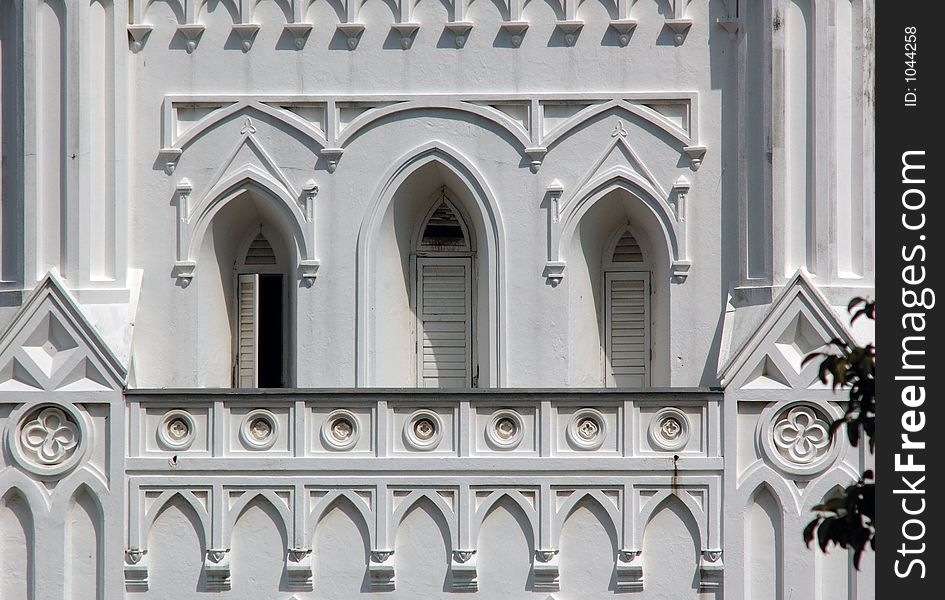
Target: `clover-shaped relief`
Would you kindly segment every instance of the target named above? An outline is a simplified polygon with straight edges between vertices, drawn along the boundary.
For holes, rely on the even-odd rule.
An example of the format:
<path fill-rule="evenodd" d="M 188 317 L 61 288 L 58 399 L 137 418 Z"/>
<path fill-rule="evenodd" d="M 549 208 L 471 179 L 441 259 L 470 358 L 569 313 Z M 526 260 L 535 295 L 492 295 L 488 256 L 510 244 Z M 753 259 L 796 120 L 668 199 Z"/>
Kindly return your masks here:
<path fill-rule="evenodd" d="M 57 405 L 46 404 L 38 406 L 23 405 L 11 417 L 7 433 L 7 441 L 13 458 L 20 467 L 39 476 L 48 477 L 59 476 L 75 467 L 84 457 L 88 439 L 87 429 L 83 418 L 76 408 L 70 405 Z"/>
<path fill-rule="evenodd" d="M 819 474 L 828 468 L 839 455 L 842 445 L 833 443 L 830 433 L 830 424 L 836 416 L 835 410 L 825 403 L 815 402 L 788 402 L 770 406 L 763 411 L 758 424 L 758 433 L 760 445 L 765 459 L 770 464 L 789 475 L 808 476 Z"/>

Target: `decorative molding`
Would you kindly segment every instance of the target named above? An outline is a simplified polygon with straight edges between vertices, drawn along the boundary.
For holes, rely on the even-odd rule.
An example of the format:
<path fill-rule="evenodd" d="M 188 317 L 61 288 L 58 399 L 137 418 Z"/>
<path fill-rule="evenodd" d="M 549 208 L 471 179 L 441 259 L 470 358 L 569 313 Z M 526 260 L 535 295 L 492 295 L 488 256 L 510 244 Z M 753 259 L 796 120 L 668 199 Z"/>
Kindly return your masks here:
<path fill-rule="evenodd" d="M 360 439 L 361 431 L 360 422 L 356 415 L 348 410 L 340 409 L 332 412 L 326 417 L 320 430 L 320 435 L 323 442 L 329 449 L 339 451 L 349 450 L 355 446 Z"/>
<path fill-rule="evenodd" d="M 722 558 L 722 550 L 716 549 L 714 550 L 703 550 L 700 556 L 699 566 L 700 576 L 700 592 L 710 592 L 721 588 L 723 579 L 724 569 Z"/>
<path fill-rule="evenodd" d="M 11 413 L 6 430 L 6 444 L 13 462 L 22 469 L 42 479 L 53 480 L 62 478 L 84 461 L 89 449 L 92 431 L 86 419 L 74 405 L 63 403 L 25 403 Z"/>
<path fill-rule="evenodd" d="M 126 591 L 147 591 L 149 586 L 148 579 L 148 566 L 146 558 L 147 549 L 130 548 L 125 551 L 124 576 L 124 580 Z"/>
<path fill-rule="evenodd" d="M 309 23 L 286 23 L 283 27 L 284 31 L 293 38 L 294 47 L 298 50 L 302 50 L 304 47 L 313 28 L 313 25 Z"/>
<path fill-rule="evenodd" d="M 365 25 L 363 23 L 351 22 L 346 23 L 339 23 L 337 26 L 337 30 L 341 32 L 346 38 L 346 42 L 349 50 L 355 50 L 357 47 L 361 36 L 365 29 Z"/>
<path fill-rule="evenodd" d="M 627 47 L 639 21 L 632 19 L 616 19 L 610 21 L 609 26 L 616 32 L 618 43 L 623 47 Z"/>
<path fill-rule="evenodd" d="M 344 148 L 322 148 L 320 153 L 326 160 L 326 167 L 329 173 L 334 173 L 336 169 L 341 156 L 344 152 Z"/>
<path fill-rule="evenodd" d="M 512 450 L 519 446 L 524 438 L 525 426 L 522 416 L 516 411 L 508 409 L 500 409 L 492 414 L 485 430 L 487 441 L 493 448 L 501 450 Z"/>
<path fill-rule="evenodd" d="M 241 39 L 241 48 L 244 53 L 249 51 L 252 47 L 255 37 L 260 29 L 260 25 L 255 23 L 240 23 L 232 25 L 232 30 Z"/>
<path fill-rule="evenodd" d="M 566 429 L 567 440 L 572 447 L 578 450 L 597 450 L 607 438 L 607 428 L 605 416 L 598 410 L 587 408 L 577 411 L 571 418 Z"/>
<path fill-rule="evenodd" d="M 500 24 L 501 29 L 506 32 L 509 36 L 512 46 L 516 48 L 520 47 L 524 36 L 529 26 L 529 22 L 518 20 L 506 21 Z"/>
<path fill-rule="evenodd" d="M 643 562 L 641 556 L 643 551 L 637 550 L 623 550 L 618 550 L 615 570 L 616 578 L 616 591 L 621 592 L 632 592 L 644 590 Z"/>
<path fill-rule="evenodd" d="M 685 154 L 689 157 L 691 165 L 692 171 L 698 171 L 701 165 L 707 150 L 706 146 L 691 145 L 693 146 L 686 146 L 684 149 Z"/>
<path fill-rule="evenodd" d="M 450 21 L 445 24 L 445 28 L 454 35 L 454 42 L 457 48 L 463 48 L 474 25 L 474 23 L 467 21 Z"/>
<path fill-rule="evenodd" d="M 817 363 L 802 364 L 803 357 L 836 338 L 848 343 L 853 343 L 853 337 L 805 272 L 798 270 L 770 305 L 753 333 L 746 340 L 734 340 L 737 351 L 726 359 L 719 371 L 720 383 L 730 389 L 806 389 L 817 385 Z"/>
<path fill-rule="evenodd" d="M 312 550 L 305 548 L 291 548 L 287 550 L 286 565 L 287 586 L 290 591 L 312 591 L 313 587 L 313 569 L 311 556 Z"/>
<path fill-rule="evenodd" d="M 117 391 L 123 388 L 126 375 L 125 368 L 99 334 L 55 272 L 49 272 L 38 284 L 13 317 L 0 339 L 0 391 L 26 392 L 37 391 Z"/>
<path fill-rule="evenodd" d="M 263 409 L 258 409 L 252 411 L 245 416 L 239 428 L 239 436 L 242 443 L 247 449 L 256 451 L 269 449 L 274 445 L 279 436 L 278 421 L 271 412 Z"/>
<path fill-rule="evenodd" d="M 176 168 L 177 162 L 182 154 L 182 150 L 178 148 L 161 148 L 158 153 L 158 160 L 164 164 L 163 168 L 165 172 L 169 176 L 173 174 Z"/>
<path fill-rule="evenodd" d="M 231 585 L 231 577 L 229 553 L 229 548 L 223 549 L 207 549 L 204 564 L 205 583 L 207 591 L 226 591 L 230 589 Z"/>
<path fill-rule="evenodd" d="M 478 590 L 477 566 L 476 554 L 476 550 L 453 550 L 450 564 L 450 568 L 453 582 L 453 591 L 462 592 L 474 592 Z"/>
<path fill-rule="evenodd" d="M 371 591 L 393 591 L 395 588 L 395 570 L 393 560 L 394 550 L 379 550 L 375 549 L 370 551 L 370 560 L 368 567 Z"/>
<path fill-rule="evenodd" d="M 567 46 L 574 46 L 581 31 L 584 25 L 584 21 L 570 19 L 568 20 L 557 20 L 555 23 L 556 28 L 562 32 L 565 42 Z"/>
<path fill-rule="evenodd" d="M 840 417 L 840 411 L 824 401 L 808 400 L 788 400 L 769 405 L 762 412 L 754 429 L 757 442 L 764 460 L 787 479 L 808 478 L 821 474 L 835 463 L 842 451 L 842 444 L 835 443 L 829 432 L 831 422 Z"/>
<path fill-rule="evenodd" d="M 153 29 L 153 26 L 146 24 L 139 24 L 135 25 L 127 25 L 127 31 L 129 36 L 130 46 L 131 50 L 136 53 L 142 50 L 144 45 L 146 42 L 149 35 Z"/>
<path fill-rule="evenodd" d="M 443 425 L 442 420 L 436 412 L 430 410 L 422 409 L 414 412 L 405 422 L 403 429 L 403 441 L 408 448 L 421 451 L 430 451 L 436 449 L 443 437 Z"/>
<path fill-rule="evenodd" d="M 391 26 L 392 31 L 396 32 L 400 37 L 401 48 L 405 50 L 409 49 L 412 45 L 415 36 L 420 27 L 420 24 L 415 22 L 401 22 L 397 23 L 393 23 Z"/>
<path fill-rule="evenodd" d="M 173 451 L 184 451 L 191 447 L 196 437 L 196 426 L 193 418 L 190 413 L 184 410 L 170 410 L 164 415 L 158 428 L 158 441 L 165 449 Z"/>
<path fill-rule="evenodd" d="M 535 559 L 532 564 L 533 574 L 533 590 L 543 592 L 555 592 L 559 590 L 559 550 L 555 549 L 537 549 L 535 552 Z"/>
<path fill-rule="evenodd" d="M 185 40 L 185 47 L 188 53 L 194 52 L 197 47 L 201 37 L 205 30 L 206 29 L 204 25 L 196 23 L 178 25 L 177 31 Z"/>
<path fill-rule="evenodd" d="M 526 147 L 524 152 L 530 160 L 530 168 L 533 173 L 537 173 L 548 150 L 543 147 Z"/>
<path fill-rule="evenodd" d="M 315 199 L 319 191 L 319 187 L 314 179 L 308 179 L 302 186 L 302 207 L 305 212 L 305 217 L 308 222 L 314 222 L 314 205 Z"/>
<path fill-rule="evenodd" d="M 676 451 L 685 448 L 689 441 L 691 433 L 691 426 L 688 416 L 677 408 L 668 407 L 660 410 L 654 415 L 648 428 L 648 438 L 656 450 L 667 451 Z"/>

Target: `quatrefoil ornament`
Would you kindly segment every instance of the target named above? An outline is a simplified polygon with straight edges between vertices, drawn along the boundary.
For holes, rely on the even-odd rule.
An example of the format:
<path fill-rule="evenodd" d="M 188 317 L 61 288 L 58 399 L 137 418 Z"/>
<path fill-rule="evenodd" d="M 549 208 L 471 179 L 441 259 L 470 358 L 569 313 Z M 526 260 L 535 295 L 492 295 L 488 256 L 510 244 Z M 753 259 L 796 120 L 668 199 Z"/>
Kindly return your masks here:
<path fill-rule="evenodd" d="M 829 446 L 830 440 L 827 423 L 816 415 L 813 410 L 807 407 L 798 406 L 789 410 L 775 426 L 773 432 L 774 443 L 788 459 L 797 464 L 808 464 L 815 461 L 825 450 Z"/>
<path fill-rule="evenodd" d="M 50 477 L 59 476 L 74 468 L 84 458 L 88 444 L 88 430 L 84 416 L 72 404 L 23 405 L 12 414 L 7 432 L 7 443 L 13 458 L 20 467 L 42 477 Z"/>
<path fill-rule="evenodd" d="M 66 459 L 78 445 L 79 433 L 78 427 L 69 421 L 65 414 L 57 408 L 50 407 L 42 410 L 36 418 L 24 425 L 21 435 L 21 441 L 25 449 L 30 452 L 38 463 L 45 465 L 58 465 Z"/>

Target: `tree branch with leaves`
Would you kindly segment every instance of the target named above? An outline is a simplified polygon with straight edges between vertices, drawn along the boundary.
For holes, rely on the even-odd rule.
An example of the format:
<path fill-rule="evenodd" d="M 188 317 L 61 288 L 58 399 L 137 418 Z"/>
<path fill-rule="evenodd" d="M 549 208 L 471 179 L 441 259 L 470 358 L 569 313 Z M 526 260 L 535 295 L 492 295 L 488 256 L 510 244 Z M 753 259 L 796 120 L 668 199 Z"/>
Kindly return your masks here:
<path fill-rule="evenodd" d="M 871 455 L 875 450 L 875 345 L 857 346 L 835 338 L 829 344 L 828 350 L 813 353 L 804 358 L 804 364 L 820 359 L 818 378 L 823 384 L 830 383 L 835 392 L 838 388 L 849 391 L 844 415 L 831 424 L 830 435 L 836 435 L 840 429 L 845 428 L 846 436 L 852 446 L 857 448 L 865 437 Z M 816 536 L 820 550 L 826 552 L 830 543 L 854 551 L 853 564 L 858 570 L 862 554 L 868 547 L 875 552 L 876 540 L 875 487 L 873 471 L 867 469 L 857 482 L 845 488 L 842 494 L 812 508 L 818 514 L 803 531 L 805 543 L 809 546 Z M 848 304 L 848 312 L 852 313 L 851 324 L 862 316 L 875 321 L 875 302 L 857 297 Z"/>

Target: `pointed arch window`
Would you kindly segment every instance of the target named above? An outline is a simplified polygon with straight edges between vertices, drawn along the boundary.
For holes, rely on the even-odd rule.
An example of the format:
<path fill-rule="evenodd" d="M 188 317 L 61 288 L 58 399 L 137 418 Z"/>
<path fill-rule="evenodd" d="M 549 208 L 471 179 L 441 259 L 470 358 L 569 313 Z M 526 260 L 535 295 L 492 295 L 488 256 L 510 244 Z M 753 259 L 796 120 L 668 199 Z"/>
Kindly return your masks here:
<path fill-rule="evenodd" d="M 605 382 L 608 387 L 647 387 L 650 383 L 651 342 L 650 337 L 650 266 L 636 234 L 630 226 L 626 225 L 617 230 L 605 251 L 602 278 L 604 288 L 604 349 Z"/>
<path fill-rule="evenodd" d="M 286 378 L 285 358 L 287 334 L 285 321 L 287 298 L 285 282 L 285 270 L 264 231 L 261 227 L 244 245 L 244 250 L 236 267 L 236 293 L 235 346 L 234 353 L 235 387 L 284 387 Z"/>
<path fill-rule="evenodd" d="M 473 244 L 466 221 L 444 188 L 436 197 L 431 208 L 422 221 L 416 243 L 414 275 L 417 343 L 417 387 L 463 388 L 474 387 L 477 383 L 473 371 L 474 342 L 473 337 L 473 293 L 474 287 L 473 264 Z"/>

